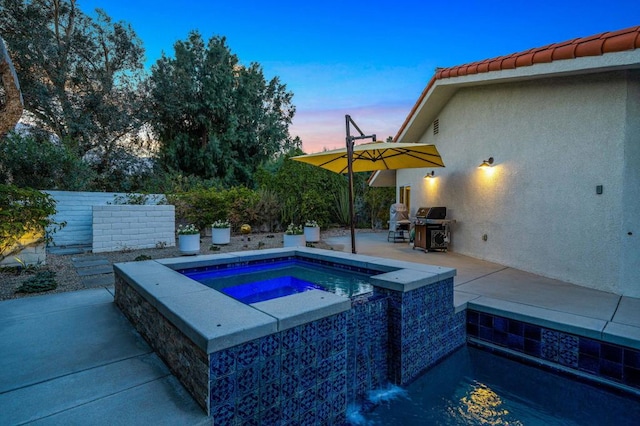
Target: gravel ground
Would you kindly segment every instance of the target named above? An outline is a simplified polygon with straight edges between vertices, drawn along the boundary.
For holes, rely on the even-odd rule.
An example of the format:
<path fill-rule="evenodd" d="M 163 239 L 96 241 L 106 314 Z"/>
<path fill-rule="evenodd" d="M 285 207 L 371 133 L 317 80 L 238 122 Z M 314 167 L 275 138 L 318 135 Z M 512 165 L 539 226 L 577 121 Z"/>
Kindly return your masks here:
<path fill-rule="evenodd" d="M 0 269 L 0 300 L 3 300 L 80 290 L 85 288 L 72 263 L 72 258 L 79 258 L 89 256 L 101 256 L 113 263 L 133 261 L 139 256 L 144 255 L 155 259 L 181 256 L 177 247 L 158 248 L 149 249 L 133 250 L 91 254 L 59 255 L 47 254 L 46 265 L 17 274 L 14 270 Z M 248 241 L 243 241 L 242 235 L 232 235 L 230 244 L 219 246 L 219 250 L 210 250 L 211 244 L 211 237 L 201 237 L 201 254 L 210 254 L 260 249 L 283 247 L 283 233 L 278 233 L 264 234 L 251 234 Z M 55 290 L 32 294 L 16 293 L 16 289 L 26 280 L 34 276 L 36 272 L 48 270 L 56 273 L 55 278 L 58 285 Z M 314 247 L 328 249 L 342 250 L 344 247 L 332 247 L 323 242 L 324 237 L 332 236 L 349 235 L 349 229 L 333 229 L 321 232 L 321 241 L 313 244 Z M 358 232 L 368 232 L 365 230 L 358 230 Z"/>

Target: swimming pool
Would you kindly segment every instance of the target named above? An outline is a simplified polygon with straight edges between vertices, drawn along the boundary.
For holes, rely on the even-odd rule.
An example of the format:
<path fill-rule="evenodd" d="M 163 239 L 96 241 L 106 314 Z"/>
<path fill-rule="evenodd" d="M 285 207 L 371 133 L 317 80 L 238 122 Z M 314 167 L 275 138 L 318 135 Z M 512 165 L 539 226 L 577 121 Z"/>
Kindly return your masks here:
<path fill-rule="evenodd" d="M 497 425 L 604 425 L 608 424 L 625 425 L 636 425 L 640 416 L 640 401 L 625 394 L 614 393 L 600 387 L 578 381 L 469 346 L 465 345 L 403 390 L 399 388 L 392 389 L 385 394 L 380 392 L 370 395 L 375 399 L 384 401 L 373 410 L 360 417 L 352 413 L 353 423 L 372 425 L 407 425 L 411 424 L 440 425 L 480 424 Z M 396 396 L 392 401 L 384 402 L 391 395 Z"/>
<path fill-rule="evenodd" d="M 465 329 L 464 312 L 454 310 L 452 281 L 456 271 L 450 268 L 301 247 L 114 264 L 115 302 L 216 424 L 345 424 L 348 403 L 365 398 L 366 392 L 387 382 L 409 383 L 426 369 L 464 343 Z M 332 266 L 334 275 L 370 275 L 371 291 L 353 297 L 315 289 L 252 303 L 244 303 L 188 277 L 179 271 L 223 271 L 226 275 L 238 266 L 243 270 L 260 269 L 257 276 L 265 279 L 264 265 L 290 259 L 312 263 L 312 269 L 303 271 L 305 277 L 319 275 L 316 266 Z M 212 281 L 226 281 L 215 272 Z M 341 289 L 352 294 L 356 291 Z"/>
<path fill-rule="evenodd" d="M 197 268 L 177 271 L 184 275 L 213 289 L 224 293 L 244 303 L 255 303 L 306 291 L 314 289 L 330 291 L 336 294 L 351 297 L 371 292 L 373 288 L 369 278 L 374 271 L 354 268 L 344 269 L 293 258 L 266 262 L 259 262 L 248 265 L 234 265 L 222 268 Z"/>

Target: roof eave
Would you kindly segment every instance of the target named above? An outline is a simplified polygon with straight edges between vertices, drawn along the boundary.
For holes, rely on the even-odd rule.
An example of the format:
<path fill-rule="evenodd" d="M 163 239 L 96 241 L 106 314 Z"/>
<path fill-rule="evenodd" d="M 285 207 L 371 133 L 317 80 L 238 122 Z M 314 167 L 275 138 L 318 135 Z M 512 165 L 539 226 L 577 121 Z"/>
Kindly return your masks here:
<path fill-rule="evenodd" d="M 515 68 L 465 75 L 457 77 L 437 78 L 438 74 L 434 75 L 407 117 L 394 139 L 398 142 L 417 142 L 453 95 L 460 88 L 547 78 L 599 73 L 625 69 L 640 69 L 640 49 L 608 53 L 597 56 L 589 56 L 537 64 Z"/>

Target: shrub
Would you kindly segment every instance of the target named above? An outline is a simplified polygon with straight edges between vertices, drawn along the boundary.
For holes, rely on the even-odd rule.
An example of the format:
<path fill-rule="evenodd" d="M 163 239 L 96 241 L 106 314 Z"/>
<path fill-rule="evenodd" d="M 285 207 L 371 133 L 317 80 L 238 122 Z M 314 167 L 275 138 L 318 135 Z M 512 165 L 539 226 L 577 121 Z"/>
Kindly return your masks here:
<path fill-rule="evenodd" d="M 48 243 L 52 240 L 52 234 L 63 227 L 65 223 L 54 222 L 51 217 L 56 213 L 55 200 L 48 194 L 29 188 L 19 188 L 15 186 L 0 184 L 0 260 L 20 249 L 8 251 L 11 247 L 15 247 L 23 236 L 29 234 L 42 235 L 41 241 Z"/>
<path fill-rule="evenodd" d="M 0 142 L 0 183 L 11 184 L 21 187 L 29 187 L 45 189 L 76 190 L 85 190 L 89 189 L 95 176 L 89 165 L 85 163 L 67 146 L 71 145 L 65 142 L 57 143 L 51 142 L 48 137 L 22 136 L 15 133 L 10 133 Z"/>
<path fill-rule="evenodd" d="M 202 188 L 175 195 L 168 196 L 169 202 L 175 206 L 176 222 L 186 222 L 195 224 L 200 229 L 204 229 L 208 227 L 217 220 L 228 218 L 229 207 L 229 203 L 224 190 L 213 188 L 206 189 Z"/>
<path fill-rule="evenodd" d="M 16 290 L 16 293 L 36 293 L 48 291 L 53 290 L 57 288 L 57 283 L 55 279 L 55 272 L 51 271 L 43 271 L 36 273 L 36 275 L 24 281 L 22 285 Z"/>

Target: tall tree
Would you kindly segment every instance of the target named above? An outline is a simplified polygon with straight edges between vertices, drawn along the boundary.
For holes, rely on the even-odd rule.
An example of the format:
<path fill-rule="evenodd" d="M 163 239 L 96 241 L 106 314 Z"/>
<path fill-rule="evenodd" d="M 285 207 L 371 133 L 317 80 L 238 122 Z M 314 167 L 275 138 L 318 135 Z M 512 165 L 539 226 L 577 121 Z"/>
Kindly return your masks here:
<path fill-rule="evenodd" d="M 152 125 L 160 142 L 160 162 L 167 168 L 206 178 L 218 178 L 227 185 L 245 184 L 251 186 L 253 174 L 261 163 L 279 153 L 285 152 L 295 143 L 289 138 L 288 127 L 296 110 L 291 103 L 293 95 L 277 77 L 267 82 L 259 65 L 254 63 L 247 67 L 241 65 L 236 55 L 231 52 L 224 37 L 212 37 L 206 45 L 199 32 L 191 32 L 186 41 L 179 41 L 174 45 L 175 57 L 162 56 L 152 68 L 150 83 Z"/>
<path fill-rule="evenodd" d="M 18 80 L 13 64 L 5 46 L 4 41 L 0 35 L 0 138 L 10 131 L 14 129 L 23 112 L 23 101 Z"/>
<path fill-rule="evenodd" d="M 61 139 L 75 141 L 80 157 L 90 151 L 97 160 L 97 171 L 105 171 L 112 167 L 112 160 L 121 148 L 125 136 L 135 134 L 143 123 L 144 100 L 138 84 L 144 78 L 143 61 L 144 50 L 141 43 L 130 26 L 122 22 L 113 22 L 102 10 L 96 10 L 96 19 L 86 16 L 78 7 L 76 0 L 0 0 L 0 30 L 13 54 L 15 67 L 20 81 L 26 109 L 42 127 L 57 135 Z"/>

